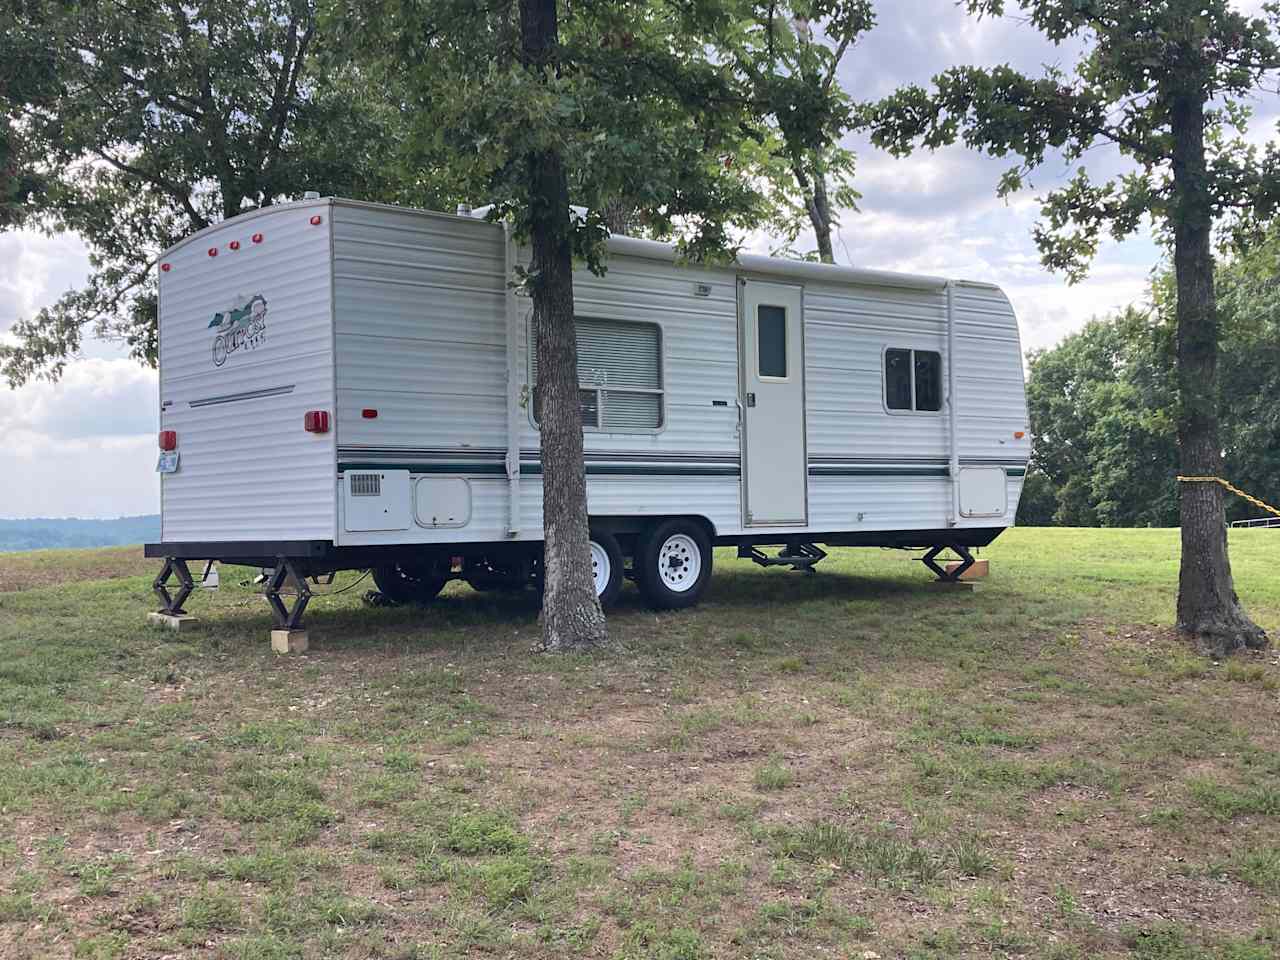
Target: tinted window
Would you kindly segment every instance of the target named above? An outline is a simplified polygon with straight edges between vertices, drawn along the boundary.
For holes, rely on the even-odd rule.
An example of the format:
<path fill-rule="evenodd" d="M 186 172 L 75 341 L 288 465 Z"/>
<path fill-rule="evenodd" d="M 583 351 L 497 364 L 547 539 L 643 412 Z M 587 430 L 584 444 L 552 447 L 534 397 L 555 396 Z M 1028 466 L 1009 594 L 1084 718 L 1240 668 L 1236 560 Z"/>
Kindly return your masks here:
<path fill-rule="evenodd" d="M 915 370 L 916 410 L 936 412 L 942 410 L 941 358 L 939 353 L 928 351 L 914 351 Z"/>
<path fill-rule="evenodd" d="M 885 352 L 885 374 L 886 406 L 892 410 L 912 410 L 911 363 L 911 350 L 891 349 Z"/>
<path fill-rule="evenodd" d="M 787 378 L 787 346 L 786 311 L 784 307 L 761 305 L 758 309 L 758 321 L 757 342 L 759 358 L 758 375 L 762 377 Z"/>

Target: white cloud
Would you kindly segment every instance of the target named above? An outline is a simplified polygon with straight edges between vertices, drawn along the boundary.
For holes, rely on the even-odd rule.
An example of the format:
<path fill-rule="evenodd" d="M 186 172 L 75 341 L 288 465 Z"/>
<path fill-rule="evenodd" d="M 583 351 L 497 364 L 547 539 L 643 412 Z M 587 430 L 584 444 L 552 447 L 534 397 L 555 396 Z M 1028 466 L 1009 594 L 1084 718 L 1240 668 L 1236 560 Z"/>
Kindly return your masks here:
<path fill-rule="evenodd" d="M 0 232 L 0 332 L 6 331 L 17 319 L 29 319 L 41 309 L 55 301 L 61 294 L 82 284 L 88 273 L 88 256 L 85 246 L 78 237 L 67 233 L 52 237 L 31 231 Z"/>
<path fill-rule="evenodd" d="M 17 480 L 6 484 L 7 495 L 0 511 L 5 516 L 110 516 L 152 513 L 158 509 L 159 485 L 153 472 L 156 452 L 157 395 L 156 374 L 126 359 L 81 359 L 69 365 L 60 383 L 36 382 L 15 391 L 0 391 L 0 435 L 6 439 L 0 450 L 0 475 Z"/>

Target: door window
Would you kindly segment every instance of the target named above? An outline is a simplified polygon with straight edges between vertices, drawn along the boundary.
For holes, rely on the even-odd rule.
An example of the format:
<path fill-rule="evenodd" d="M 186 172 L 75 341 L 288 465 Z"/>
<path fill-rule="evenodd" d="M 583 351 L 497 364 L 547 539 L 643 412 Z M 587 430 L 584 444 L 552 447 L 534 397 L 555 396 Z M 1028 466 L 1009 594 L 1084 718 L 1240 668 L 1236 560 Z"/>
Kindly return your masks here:
<path fill-rule="evenodd" d="M 769 305 L 760 305 L 757 309 L 757 330 L 758 376 L 762 378 L 777 379 L 786 379 L 788 375 L 787 340 L 787 319 L 785 307 Z"/>

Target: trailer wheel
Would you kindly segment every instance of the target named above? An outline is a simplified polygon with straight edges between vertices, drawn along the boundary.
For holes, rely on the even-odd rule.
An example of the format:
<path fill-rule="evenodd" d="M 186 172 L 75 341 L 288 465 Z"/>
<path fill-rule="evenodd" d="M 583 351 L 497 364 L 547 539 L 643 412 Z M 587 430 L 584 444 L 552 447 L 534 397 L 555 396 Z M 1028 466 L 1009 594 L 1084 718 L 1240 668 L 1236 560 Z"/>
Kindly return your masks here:
<path fill-rule="evenodd" d="M 696 522 L 683 519 L 672 519 L 658 524 L 643 537 L 636 559 L 636 576 L 641 590 L 650 606 L 661 609 L 676 609 L 690 607 L 699 600 L 711 576 L 713 555 L 710 541 L 704 528 Z"/>
<path fill-rule="evenodd" d="M 592 530 L 590 534 L 589 548 L 596 591 L 602 607 L 611 607 L 616 601 L 622 589 L 624 574 L 624 558 L 618 540 L 610 533 Z M 545 586 L 543 561 L 540 555 L 534 563 L 532 581 L 537 592 L 541 596 Z"/>
<path fill-rule="evenodd" d="M 593 578 L 597 594 L 602 607 L 611 607 L 616 601 L 621 591 L 623 582 L 624 560 L 620 546 L 614 534 L 600 531 L 591 531 L 589 545 Z"/>
<path fill-rule="evenodd" d="M 399 604 L 426 604 L 438 595 L 446 583 L 446 577 L 439 575 L 437 563 L 409 564 L 401 563 L 374 568 L 373 578 L 380 592 L 393 602 Z"/>

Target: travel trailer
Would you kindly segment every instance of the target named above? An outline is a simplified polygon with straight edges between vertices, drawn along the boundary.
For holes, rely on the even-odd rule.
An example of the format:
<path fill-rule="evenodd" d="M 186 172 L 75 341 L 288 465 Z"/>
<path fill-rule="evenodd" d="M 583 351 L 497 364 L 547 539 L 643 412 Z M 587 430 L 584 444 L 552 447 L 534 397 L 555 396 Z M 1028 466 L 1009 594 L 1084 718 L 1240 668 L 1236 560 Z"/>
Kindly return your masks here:
<path fill-rule="evenodd" d="M 166 563 L 156 587 L 167 613 L 179 612 L 193 584 L 185 561 L 198 558 L 271 568 L 266 590 L 281 627 L 297 627 L 306 603 L 306 579 L 345 569 L 372 569 L 380 592 L 395 601 L 426 601 L 455 577 L 482 589 L 535 585 L 540 575 L 542 486 L 529 301 L 511 281 L 527 255 L 500 222 L 337 199 L 318 199 L 254 210 L 201 231 L 164 253 L 159 266 L 161 540 L 146 551 Z M 1009 300 L 993 285 L 746 255 L 723 266 L 688 265 L 663 243 L 614 236 L 603 277 L 580 270 L 574 280 L 593 574 L 606 605 L 630 577 L 653 606 L 672 608 L 696 602 L 711 575 L 713 546 L 731 546 L 760 563 L 811 569 L 825 545 L 918 548 L 940 578 L 958 577 L 935 562 L 945 547 L 965 561 L 1013 523 L 1031 448 L 1018 327 Z M 290 581 L 300 596 L 290 609 L 279 596 Z"/>

